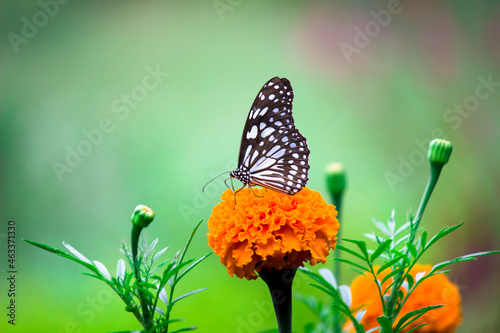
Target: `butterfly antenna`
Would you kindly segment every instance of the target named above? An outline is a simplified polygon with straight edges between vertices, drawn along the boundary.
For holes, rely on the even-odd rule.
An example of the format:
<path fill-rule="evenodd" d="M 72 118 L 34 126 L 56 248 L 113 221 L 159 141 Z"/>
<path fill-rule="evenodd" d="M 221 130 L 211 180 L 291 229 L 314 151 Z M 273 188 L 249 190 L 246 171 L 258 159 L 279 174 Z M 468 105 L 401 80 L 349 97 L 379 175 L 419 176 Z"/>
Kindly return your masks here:
<path fill-rule="evenodd" d="M 202 191 L 203 193 L 206 186 L 217 178 L 226 173 L 230 173 L 230 171 L 225 171 L 227 172 L 224 172 L 218 175 L 205 184 L 202 189 Z"/>

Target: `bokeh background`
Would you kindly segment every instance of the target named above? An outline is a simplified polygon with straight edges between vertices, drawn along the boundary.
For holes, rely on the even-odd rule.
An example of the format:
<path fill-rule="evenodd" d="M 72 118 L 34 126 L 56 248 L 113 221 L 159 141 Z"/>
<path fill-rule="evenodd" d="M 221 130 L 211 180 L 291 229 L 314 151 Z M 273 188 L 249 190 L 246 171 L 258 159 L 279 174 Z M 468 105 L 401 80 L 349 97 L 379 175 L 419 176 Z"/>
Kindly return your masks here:
<path fill-rule="evenodd" d="M 159 246 L 171 245 L 166 258 L 182 247 L 196 222 L 207 218 L 225 188 L 221 179 L 211 184 L 203 195 L 200 188 L 217 173 L 235 168 L 243 125 L 252 102 L 262 85 L 273 76 L 288 77 L 295 91 L 294 115 L 296 124 L 307 139 L 311 150 L 309 187 L 327 195 L 323 170 L 330 161 L 343 161 L 348 171 L 348 183 L 342 227 L 345 237 L 358 238 L 373 230 L 372 217 L 385 221 L 395 208 L 397 222 L 405 222 L 407 210 L 417 208 L 429 170 L 424 154 L 428 141 L 438 136 L 452 140 L 455 149 L 424 216 L 423 225 L 430 233 L 465 219 L 466 225 L 437 245 L 422 262 L 434 263 L 475 251 L 499 249 L 500 145 L 500 4 L 496 1 L 351 1 L 347 2 L 215 0 L 197 1 L 1 1 L 0 187 L 1 193 L 1 332 L 105 332 L 140 328 L 133 317 L 103 283 L 80 274 L 84 268 L 21 242 L 22 237 L 60 247 L 63 239 L 91 258 L 102 261 L 114 273 L 122 240 L 129 238 L 131 212 L 139 202 L 154 208 L 157 220 L 146 230 L 150 240 L 160 237 Z M 255 332 L 275 326 L 274 315 L 259 305 L 269 298 L 263 281 L 247 281 L 229 277 L 216 256 L 212 256 L 189 275 L 179 287 L 178 293 L 204 287 L 210 289 L 178 304 L 173 315 L 186 318 L 185 325 L 198 325 L 198 332 Z M 450 278 L 461 287 L 465 320 L 458 332 L 500 332 L 499 255 L 453 266 Z M 17 223 L 17 314 L 15 327 L 6 324 L 6 231 L 9 218 Z M 205 222 L 196 236 L 188 257 L 199 257 L 208 252 Z M 294 327 L 297 332 L 314 317 L 304 305 L 294 302 Z M 315 293 L 304 278 L 295 280 L 297 290 L 308 295 Z M 355 274 L 345 268 L 343 282 L 348 284 Z"/>

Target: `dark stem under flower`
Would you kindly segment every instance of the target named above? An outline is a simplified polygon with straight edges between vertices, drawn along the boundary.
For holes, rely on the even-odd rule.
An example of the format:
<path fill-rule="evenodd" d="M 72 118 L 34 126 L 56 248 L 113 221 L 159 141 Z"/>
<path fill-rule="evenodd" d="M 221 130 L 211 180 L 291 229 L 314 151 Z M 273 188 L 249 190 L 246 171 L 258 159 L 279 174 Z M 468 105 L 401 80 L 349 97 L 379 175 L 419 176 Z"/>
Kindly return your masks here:
<path fill-rule="evenodd" d="M 275 311 L 276 316 L 280 333 L 292 333 L 292 289 L 291 289 L 294 277 L 297 270 L 296 268 L 290 269 L 275 270 L 273 269 L 268 271 L 265 267 L 259 274 L 262 279 L 268 286 Z"/>

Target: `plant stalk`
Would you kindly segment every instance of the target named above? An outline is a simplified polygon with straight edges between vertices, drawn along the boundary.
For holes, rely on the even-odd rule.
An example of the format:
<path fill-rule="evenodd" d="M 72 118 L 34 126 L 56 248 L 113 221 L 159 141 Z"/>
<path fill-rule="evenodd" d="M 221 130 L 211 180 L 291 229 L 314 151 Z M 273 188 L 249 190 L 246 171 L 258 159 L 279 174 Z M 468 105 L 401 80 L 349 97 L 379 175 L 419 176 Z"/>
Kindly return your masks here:
<path fill-rule="evenodd" d="M 140 270 L 140 262 L 137 261 L 138 243 L 139 238 L 141 232 L 143 228 L 133 223 L 131 235 L 132 255 L 133 255 L 134 273 L 137 282 L 141 281 Z M 138 294 L 141 305 L 143 315 L 143 319 L 144 327 L 147 331 L 152 327 L 152 323 L 151 318 L 146 300 L 144 295 L 142 291 L 138 290 Z"/>
<path fill-rule="evenodd" d="M 272 270 L 268 271 L 265 267 L 259 274 L 262 279 L 268 286 L 275 311 L 279 329 L 279 333 L 292 333 L 292 288 L 293 279 L 297 270 L 296 268 L 292 269 Z"/>

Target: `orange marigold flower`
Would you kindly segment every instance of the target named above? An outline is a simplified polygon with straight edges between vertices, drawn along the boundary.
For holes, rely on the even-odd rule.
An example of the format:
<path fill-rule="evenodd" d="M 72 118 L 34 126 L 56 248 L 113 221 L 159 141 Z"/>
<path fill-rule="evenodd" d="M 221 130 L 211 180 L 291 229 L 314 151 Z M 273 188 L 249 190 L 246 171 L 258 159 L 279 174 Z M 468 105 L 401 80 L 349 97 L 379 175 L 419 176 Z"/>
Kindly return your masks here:
<path fill-rule="evenodd" d="M 319 262 L 325 263 L 329 250 L 335 248 L 339 226 L 335 206 L 327 204 L 318 192 L 305 188 L 293 196 L 262 188 L 253 188 L 253 193 L 249 188 L 245 188 L 236 194 L 237 203 L 235 207 L 234 191 L 228 189 L 222 194 L 221 201 L 213 210 L 208 223 L 209 230 L 208 235 L 209 245 L 220 258 L 221 263 L 226 266 L 229 274 L 250 280 L 258 277 L 257 273 L 263 268 L 284 269 L 298 268 L 308 261 L 312 266 Z"/>
<path fill-rule="evenodd" d="M 428 306 L 444 304 L 446 306 L 432 310 L 428 312 L 405 328 L 404 332 L 407 332 L 419 325 L 426 323 L 429 324 L 411 332 L 418 333 L 453 333 L 462 321 L 461 308 L 461 298 L 459 292 L 458 287 L 450 281 L 445 274 L 438 274 L 428 278 L 421 282 L 407 300 L 395 322 L 396 324 L 401 317 L 410 312 Z M 351 283 L 352 300 L 351 309 L 366 309 L 366 313 L 360 323 L 364 325 L 365 330 L 379 326 L 376 318 L 382 315 L 382 303 L 375 283 L 366 276 L 360 275 Z M 416 274 L 425 272 L 428 273 L 432 269 L 432 265 L 423 265 L 417 264 L 410 270 L 410 274 L 415 278 Z M 386 270 L 377 276 L 381 281 L 390 271 Z M 391 278 L 383 284 L 383 290 L 392 282 Z M 354 332 L 351 323 L 346 326 L 349 332 Z"/>

